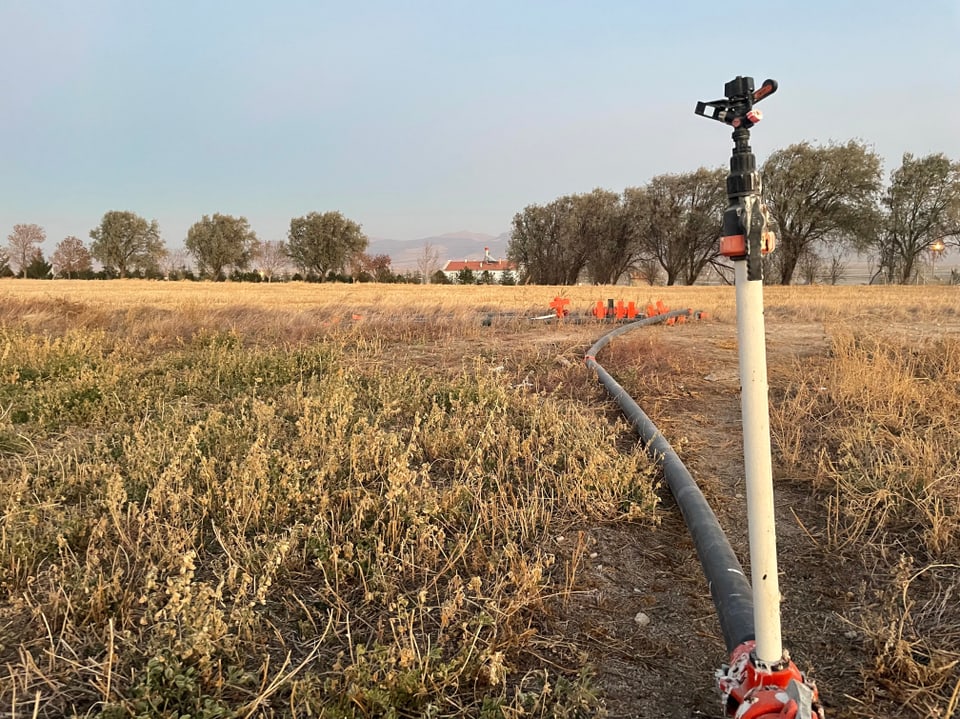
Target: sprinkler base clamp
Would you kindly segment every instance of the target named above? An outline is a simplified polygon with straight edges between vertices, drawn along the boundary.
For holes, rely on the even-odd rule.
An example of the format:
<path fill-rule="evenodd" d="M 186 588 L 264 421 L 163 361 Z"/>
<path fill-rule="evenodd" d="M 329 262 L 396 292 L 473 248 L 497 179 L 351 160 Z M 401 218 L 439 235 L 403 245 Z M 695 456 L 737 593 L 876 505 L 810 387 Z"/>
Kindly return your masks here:
<path fill-rule="evenodd" d="M 764 666 L 758 660 L 754 651 L 755 641 L 746 641 L 731 652 L 730 665 L 724 665 L 716 673 L 717 684 L 722 694 L 726 715 L 735 719 L 825 719 L 824 709 L 820 706 L 817 688 L 813 682 L 809 682 L 790 659 L 786 650 L 781 661 L 773 666 Z"/>

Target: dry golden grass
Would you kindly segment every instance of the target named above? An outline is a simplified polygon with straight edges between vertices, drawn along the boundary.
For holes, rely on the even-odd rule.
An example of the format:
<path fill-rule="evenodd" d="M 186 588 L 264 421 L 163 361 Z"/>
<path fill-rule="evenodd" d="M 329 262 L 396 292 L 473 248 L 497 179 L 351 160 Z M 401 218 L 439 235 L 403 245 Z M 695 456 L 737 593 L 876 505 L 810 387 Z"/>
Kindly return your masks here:
<path fill-rule="evenodd" d="M 775 425 L 790 429 L 780 434 L 783 461 L 788 469 L 811 476 L 825 499 L 827 550 L 859 558 L 877 574 L 861 586 L 861 613 L 849 618 L 864 631 L 872 646 L 874 665 L 864 671 L 919 716 L 952 716 L 960 687 L 960 401 L 960 333 L 933 332 L 918 338 L 915 327 L 905 334 L 848 326 L 833 333 L 829 356 L 815 366 L 798 367 L 782 400 L 774 408 Z"/>
<path fill-rule="evenodd" d="M 257 320 L 269 317 L 295 336 L 298 325 L 346 321 L 354 315 L 387 321 L 397 316 L 443 319 L 445 315 L 463 313 L 463 320 L 487 313 L 543 314 L 552 296 L 570 297 L 574 308 L 588 309 L 598 300 L 613 298 L 635 299 L 640 306 L 663 298 L 670 307 L 706 308 L 717 318 L 732 322 L 735 317 L 734 287 L 594 287 L 386 285 L 370 284 L 349 285 L 292 283 L 279 284 L 159 282 L 123 280 L 107 281 L 0 281 L 0 318 L 6 316 L 38 327 L 44 323 L 59 330 L 73 322 L 92 324 L 128 321 L 131 330 L 141 323 L 164 330 L 202 318 L 213 318 L 250 329 Z M 960 323 L 960 309 L 955 288 L 942 286 L 769 286 L 764 289 L 766 311 L 774 318 L 791 317 L 804 321 L 857 323 L 858 319 L 893 322 Z"/>
<path fill-rule="evenodd" d="M 577 583 L 580 555 L 555 557 L 546 539 L 582 522 L 657 522 L 656 476 L 622 422 L 611 420 L 577 354 L 600 327 L 542 327 L 525 320 L 561 293 L 579 310 L 611 297 L 703 308 L 725 324 L 735 321 L 734 288 L 574 288 L 0 281 L 0 555 L 0 708 L 15 715 L 116 717 L 166 715 L 217 716 L 597 716 L 603 709 L 577 652 L 547 626 Z M 958 337 L 960 310 L 952 288 L 767 287 L 767 324 L 822 323 L 831 337 L 831 352 L 778 374 L 773 411 L 779 461 L 823 495 L 830 551 L 867 557 L 879 570 L 854 619 L 874 644 L 864 686 L 901 687 L 905 711 L 946 715 L 956 707 L 960 525 Z"/>
<path fill-rule="evenodd" d="M 0 653 L 8 673 L 0 699 L 15 715 L 36 709 L 40 716 L 241 716 L 309 713 L 329 717 L 500 715 L 524 711 L 583 717 L 600 710 L 572 653 L 558 670 L 539 670 L 540 618 L 569 591 L 576 564 L 560 563 L 545 546 L 546 533 L 580 520 L 655 522 L 652 469 L 642 453 L 620 453 L 626 427 L 596 418 L 590 408 L 535 391 L 518 377 L 526 366 L 496 367 L 479 355 L 449 357 L 445 343 L 470 342 L 481 330 L 479 314 L 459 300 L 411 320 L 401 312 L 420 312 L 419 299 L 368 321 L 341 316 L 375 304 L 375 296 L 325 291 L 315 308 L 298 292 L 260 303 L 240 291 L 236 306 L 202 285 L 190 298 L 155 294 L 106 285 L 87 301 L 52 284 L 40 295 L 6 298 L 0 340 L 0 495 L 5 501 L 0 544 Z M 418 344 L 416 363 L 396 349 Z"/>

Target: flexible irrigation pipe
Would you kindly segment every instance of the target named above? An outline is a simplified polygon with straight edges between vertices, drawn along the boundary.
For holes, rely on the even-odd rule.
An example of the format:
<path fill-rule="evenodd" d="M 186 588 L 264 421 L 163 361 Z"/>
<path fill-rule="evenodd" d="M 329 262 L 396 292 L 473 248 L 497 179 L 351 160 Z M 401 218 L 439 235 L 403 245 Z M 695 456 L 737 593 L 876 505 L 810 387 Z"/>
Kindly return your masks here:
<path fill-rule="evenodd" d="M 700 489 L 676 453 L 654 424 L 622 386 L 596 361 L 596 356 L 613 338 L 632 330 L 690 314 L 690 310 L 679 310 L 645 318 L 618 327 L 600 338 L 585 354 L 585 365 L 596 372 L 599 380 L 611 395 L 645 444 L 648 451 L 661 466 L 667 483 L 680 509 L 693 541 L 713 598 L 728 653 L 745 642 L 754 639 L 754 620 L 751 587 L 728 540 Z"/>

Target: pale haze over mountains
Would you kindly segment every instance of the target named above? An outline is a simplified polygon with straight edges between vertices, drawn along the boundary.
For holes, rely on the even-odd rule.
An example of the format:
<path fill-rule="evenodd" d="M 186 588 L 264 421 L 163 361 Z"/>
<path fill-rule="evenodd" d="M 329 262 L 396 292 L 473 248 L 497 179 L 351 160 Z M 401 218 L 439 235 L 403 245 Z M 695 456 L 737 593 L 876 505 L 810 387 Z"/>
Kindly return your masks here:
<path fill-rule="evenodd" d="M 406 241 L 372 237 L 369 238 L 368 254 L 388 254 L 391 258 L 391 267 L 396 271 L 412 270 L 417 269 L 417 262 L 423 255 L 425 245 L 429 244 L 439 252 L 439 269 L 450 260 L 481 260 L 484 255 L 484 247 L 488 248 L 491 256 L 498 259 L 505 258 L 510 233 L 506 232 L 496 236 L 463 230 L 414 240 Z"/>

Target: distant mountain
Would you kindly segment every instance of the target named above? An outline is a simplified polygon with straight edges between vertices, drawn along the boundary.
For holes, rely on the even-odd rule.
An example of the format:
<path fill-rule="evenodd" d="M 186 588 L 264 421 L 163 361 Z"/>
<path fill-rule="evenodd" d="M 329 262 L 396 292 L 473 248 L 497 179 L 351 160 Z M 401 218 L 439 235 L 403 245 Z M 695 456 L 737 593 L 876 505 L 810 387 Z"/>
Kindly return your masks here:
<path fill-rule="evenodd" d="M 407 241 L 395 240 L 383 238 L 369 238 L 368 254 L 388 254 L 391 258 L 391 266 L 396 271 L 417 270 L 417 261 L 422 256 L 424 246 L 428 243 L 439 251 L 439 264 L 441 269 L 449 260 L 481 260 L 486 246 L 493 258 L 505 258 L 510 233 L 506 232 L 496 236 L 471 232 L 465 230 Z"/>

